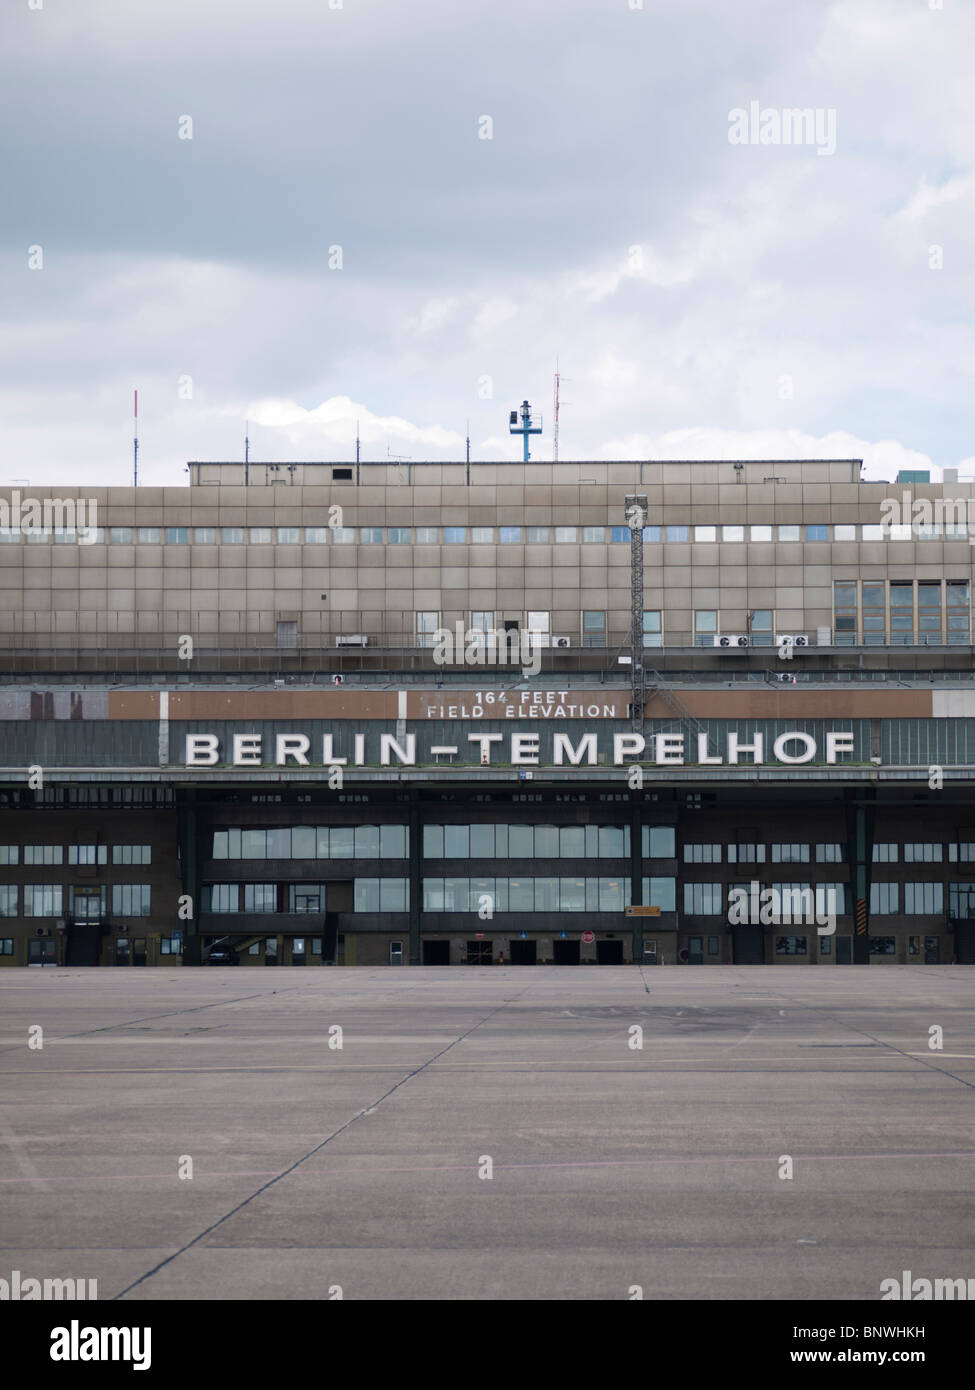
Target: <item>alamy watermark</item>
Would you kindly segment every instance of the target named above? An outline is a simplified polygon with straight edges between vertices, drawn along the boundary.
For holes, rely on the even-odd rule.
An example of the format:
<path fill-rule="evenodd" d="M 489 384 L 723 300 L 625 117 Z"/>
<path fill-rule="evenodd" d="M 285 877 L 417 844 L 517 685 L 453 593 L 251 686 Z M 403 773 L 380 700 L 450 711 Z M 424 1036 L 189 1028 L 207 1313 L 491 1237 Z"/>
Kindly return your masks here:
<path fill-rule="evenodd" d="M 833 155 L 836 150 L 836 108 L 763 108 L 758 100 L 752 100 L 747 108 L 735 108 L 728 112 L 728 142 L 734 145 L 798 145 L 815 146 L 818 156 Z"/>
<path fill-rule="evenodd" d="M 22 497 L 20 491 L 14 489 L 9 499 L 0 496 L 0 531 L 28 535 L 75 534 L 78 544 L 92 544 L 98 539 L 97 500 L 80 498 L 46 498 Z"/>
<path fill-rule="evenodd" d="M 21 1271 L 14 1269 L 8 1279 L 0 1278 L 0 1301 L 24 1301 L 43 1300 L 54 1301 L 97 1300 L 97 1280 L 81 1278 L 39 1278 L 23 1275 Z"/>
<path fill-rule="evenodd" d="M 836 931 L 837 913 L 837 893 L 834 887 L 827 885 L 786 885 L 762 887 L 759 882 L 753 881 L 747 886 L 734 886 L 729 889 L 729 903 L 728 920 L 730 925 L 815 925 L 819 936 L 833 935 Z"/>
<path fill-rule="evenodd" d="M 943 536 L 947 538 L 969 539 L 971 544 L 975 544 L 975 498 L 913 498 L 910 492 L 904 491 L 900 497 L 892 496 L 882 499 L 880 507 L 881 525 L 888 538 L 894 540 Z"/>
<path fill-rule="evenodd" d="M 514 629 L 506 631 L 466 629 L 462 621 L 457 621 L 452 632 L 449 628 L 438 628 L 432 635 L 433 660 L 436 665 L 476 665 L 516 664 L 521 666 L 524 677 L 538 675 L 541 669 L 541 648 L 546 634 Z"/>

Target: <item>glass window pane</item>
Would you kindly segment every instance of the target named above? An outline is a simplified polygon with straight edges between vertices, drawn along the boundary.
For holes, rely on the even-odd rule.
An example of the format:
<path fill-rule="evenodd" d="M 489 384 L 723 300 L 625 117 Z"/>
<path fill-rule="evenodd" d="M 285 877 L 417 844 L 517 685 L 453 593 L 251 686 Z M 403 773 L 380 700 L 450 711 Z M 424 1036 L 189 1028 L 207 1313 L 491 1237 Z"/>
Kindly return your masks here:
<path fill-rule="evenodd" d="M 380 834 L 378 826 L 359 826 L 354 828 L 354 858 L 378 858 L 380 850 Z"/>

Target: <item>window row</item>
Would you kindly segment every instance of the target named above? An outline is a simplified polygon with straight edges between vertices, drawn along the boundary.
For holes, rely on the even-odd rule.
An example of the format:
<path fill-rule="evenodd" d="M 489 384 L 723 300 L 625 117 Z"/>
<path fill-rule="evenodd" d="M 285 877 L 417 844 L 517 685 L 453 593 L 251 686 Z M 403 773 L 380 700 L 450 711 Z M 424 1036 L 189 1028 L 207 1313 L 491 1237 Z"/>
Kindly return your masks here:
<path fill-rule="evenodd" d="M 732 864 L 757 864 L 766 862 L 766 849 L 770 850 L 770 863 L 809 863 L 812 848 L 817 863 L 841 863 L 845 861 L 845 846 L 840 843 L 819 843 L 814 845 L 798 843 L 774 843 L 770 845 L 754 842 L 743 842 L 727 845 L 727 863 Z M 721 864 L 724 845 L 720 843 L 685 843 L 683 847 L 683 859 L 685 863 Z"/>
<path fill-rule="evenodd" d="M 64 847 L 60 845 L 0 845 L 0 865 L 51 866 L 66 863 L 70 865 L 107 865 L 108 846 L 101 844 L 67 845 L 67 860 L 64 859 Z M 112 865 L 147 865 L 151 863 L 151 845 L 114 845 L 112 849 Z"/>
<path fill-rule="evenodd" d="M 684 883 L 683 910 L 688 916 L 722 916 L 730 919 L 733 907 L 737 907 L 741 914 L 740 921 L 766 920 L 762 913 L 781 917 L 783 921 L 814 917 L 822 918 L 832 914 L 840 916 L 849 914 L 849 886 L 841 883 L 786 883 L 760 884 L 755 896 L 742 900 L 736 896 L 746 891 L 741 884 L 708 883 Z M 774 897 L 768 898 L 770 890 Z"/>
<path fill-rule="evenodd" d="M 622 912 L 630 903 L 630 878 L 620 877 L 527 877 L 427 878 L 423 879 L 423 912 L 442 912 L 479 913 L 486 921 L 493 912 Z M 666 912 L 674 911 L 676 899 L 674 878 L 650 878 L 642 879 L 644 901 Z"/>
<path fill-rule="evenodd" d="M 107 887 L 80 888 L 69 887 L 66 894 L 62 885 L 6 885 L 0 885 L 0 917 L 66 917 L 76 921 L 99 921 L 107 915 Z M 151 915 L 151 885 L 129 884 L 111 885 L 111 913 L 117 917 L 138 917 Z M 18 907 L 21 893 L 23 906 L 21 914 Z"/>
<path fill-rule="evenodd" d="M 267 883 L 217 883 L 203 887 L 203 911 L 209 913 L 325 913 L 326 886 L 322 884 L 293 883 L 289 884 Z"/>
<path fill-rule="evenodd" d="M 966 644 L 969 636 L 971 583 L 968 579 L 948 580 L 833 581 L 835 645 L 872 645 L 928 643 Z"/>
<path fill-rule="evenodd" d="M 91 532 L 72 527 L 43 527 L 24 532 L 19 528 L 0 528 L 0 543 L 36 543 L 77 544 L 80 533 L 86 543 L 177 545 L 310 544 L 549 544 L 554 543 L 631 544 L 630 527 L 615 525 L 383 526 L 170 526 L 127 526 L 95 527 Z M 643 528 L 644 543 L 779 543 L 949 539 L 968 539 L 965 523 L 916 527 L 913 533 L 910 525 L 886 527 L 881 523 L 789 523 L 785 524 L 698 524 L 648 525 Z"/>
<path fill-rule="evenodd" d="M 261 829 L 232 828 L 216 831 L 213 836 L 213 859 L 253 859 L 257 860 L 382 858 L 387 859 L 400 859 L 408 856 L 408 828 L 404 825 L 366 825 L 362 826 L 302 826 Z"/>

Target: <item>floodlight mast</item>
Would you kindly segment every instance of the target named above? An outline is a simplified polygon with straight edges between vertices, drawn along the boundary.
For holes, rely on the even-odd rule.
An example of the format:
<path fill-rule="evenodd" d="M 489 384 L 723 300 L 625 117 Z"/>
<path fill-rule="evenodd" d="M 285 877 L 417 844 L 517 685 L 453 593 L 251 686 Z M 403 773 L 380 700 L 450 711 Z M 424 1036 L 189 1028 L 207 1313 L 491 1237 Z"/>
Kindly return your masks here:
<path fill-rule="evenodd" d="M 524 448 L 523 461 L 527 463 L 530 459 L 529 444 L 529 435 L 542 433 L 543 423 L 541 418 L 536 426 L 532 423 L 530 403 L 526 399 L 522 404 L 520 415 L 522 424 L 518 425 L 519 412 L 515 410 L 510 411 L 509 432 L 513 435 L 522 434 Z"/>

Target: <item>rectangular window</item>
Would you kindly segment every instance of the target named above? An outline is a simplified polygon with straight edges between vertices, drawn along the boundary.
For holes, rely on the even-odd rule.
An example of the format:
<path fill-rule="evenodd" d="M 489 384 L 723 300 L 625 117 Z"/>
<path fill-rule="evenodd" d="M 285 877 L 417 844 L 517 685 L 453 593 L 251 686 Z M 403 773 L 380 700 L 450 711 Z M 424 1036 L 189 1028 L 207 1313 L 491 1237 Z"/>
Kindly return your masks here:
<path fill-rule="evenodd" d="M 161 529 L 158 527 L 139 527 L 137 530 L 137 538 L 139 543 L 158 544 L 161 542 Z"/>
<path fill-rule="evenodd" d="M 243 913 L 273 913 L 277 911 L 277 892 L 275 884 L 261 883 L 243 884 Z"/>
<path fill-rule="evenodd" d="M 606 616 L 604 611 L 589 610 L 583 612 L 583 646 L 591 648 L 596 647 L 601 647 L 605 645 L 605 634 Z"/>
<path fill-rule="evenodd" d="M 15 865 L 19 863 L 19 845 L 0 845 L 0 866 Z"/>
<path fill-rule="evenodd" d="M 213 527 L 195 527 L 193 530 L 193 542 L 196 544 L 217 544 L 217 528 Z"/>
<path fill-rule="evenodd" d="M 416 528 L 416 544 L 436 544 L 439 540 L 439 528 L 435 526 L 421 526 Z"/>
<path fill-rule="evenodd" d="M 289 885 L 288 892 L 288 911 L 293 914 L 324 913 L 326 902 L 326 886 L 321 884 L 294 883 Z"/>
<path fill-rule="evenodd" d="M 803 936 L 780 936 L 776 938 L 775 950 L 777 955 L 807 955 L 807 938 Z"/>
<path fill-rule="evenodd" d="M 250 544 L 270 544 L 272 540 L 272 531 L 270 527 L 250 527 L 248 533 Z"/>
<path fill-rule="evenodd" d="M 693 538 L 695 543 L 712 543 L 716 542 L 717 536 L 716 526 L 712 525 L 695 525 Z"/>
<path fill-rule="evenodd" d="M 696 610 L 695 615 L 695 632 L 696 636 L 716 634 L 717 630 L 717 610 Z"/>
<path fill-rule="evenodd" d="M 187 527 L 166 527 L 166 544 L 178 545 L 179 544 L 187 544 L 189 539 Z"/>
<path fill-rule="evenodd" d="M 142 917 L 150 915 L 151 885 L 133 884 L 112 885 L 112 915 L 118 917 Z"/>
<path fill-rule="evenodd" d="M 818 843 L 815 847 L 815 859 L 817 863 L 844 863 L 843 845 L 839 843 Z"/>
<path fill-rule="evenodd" d="M 892 936 L 869 936 L 869 955 L 896 955 L 896 938 Z"/>
<path fill-rule="evenodd" d="M 894 863 L 898 862 L 898 843 L 878 843 L 873 844 L 872 863 Z"/>
<path fill-rule="evenodd" d="M 278 649 L 296 649 L 298 645 L 297 636 L 297 621 L 278 621 L 276 625 L 276 645 Z"/>
<path fill-rule="evenodd" d="M 236 913 L 239 909 L 239 884 L 212 884 L 203 889 L 204 905 L 204 910 L 213 913 L 224 913 L 229 912 Z"/>
<path fill-rule="evenodd" d="M 811 524 L 806 526 L 805 531 L 805 537 L 806 541 L 827 541 L 829 538 L 829 529 L 827 524 Z"/>
<path fill-rule="evenodd" d="M 797 524 L 782 524 L 777 527 L 777 538 L 779 542 L 798 542 L 800 539 L 800 526 Z"/>
<path fill-rule="evenodd" d="M 527 629 L 529 633 L 547 636 L 550 631 L 550 612 L 540 610 L 530 610 L 527 615 Z"/>
<path fill-rule="evenodd" d="M 28 866 L 45 865 L 61 865 L 63 861 L 63 847 L 52 845 L 24 845 L 23 850 L 23 863 Z"/>
<path fill-rule="evenodd" d="M 605 543 L 606 537 L 605 527 L 600 526 L 583 526 L 583 543 Z"/>
<path fill-rule="evenodd" d="M 648 525 L 643 528 L 642 539 L 644 543 L 659 543 L 661 540 L 661 527 L 658 525 Z"/>
<path fill-rule="evenodd" d="M 867 541 L 884 541 L 884 529 L 882 525 L 878 524 L 862 524 L 862 540 Z"/>
<path fill-rule="evenodd" d="M 276 528 L 276 539 L 278 544 L 300 544 L 300 528 L 296 526 L 280 526 Z"/>
<path fill-rule="evenodd" d="M 675 827 L 665 825 L 663 826 L 643 826 L 642 831 L 642 853 L 644 857 L 671 859 L 675 857 Z"/>
<path fill-rule="evenodd" d="M 107 845 L 68 845 L 68 865 L 103 865 L 107 863 Z"/>
<path fill-rule="evenodd" d="M 665 527 L 665 541 L 669 543 L 686 543 L 689 539 L 689 527 L 686 525 L 669 525 Z"/>
<path fill-rule="evenodd" d="M 24 917 L 58 917 L 62 915 L 63 905 L 63 888 L 58 885 L 34 885 L 26 884 L 24 888 Z"/>
<path fill-rule="evenodd" d="M 18 913 L 18 896 L 19 890 L 16 885 L 0 885 L 0 917 L 16 917 Z"/>
<path fill-rule="evenodd" d="M 163 955 L 182 955 L 182 937 L 180 933 L 175 933 L 171 936 L 162 936 L 160 942 L 160 953 Z"/>
<path fill-rule="evenodd" d="M 403 526 L 392 526 L 388 528 L 388 538 L 390 544 L 410 544 L 411 540 L 411 528 Z"/>
<path fill-rule="evenodd" d="M 417 646 L 431 648 L 435 645 L 435 634 L 439 625 L 439 612 L 433 611 L 419 611 L 415 613 Z"/>
<path fill-rule="evenodd" d="M 833 529 L 835 541 L 856 541 L 856 526 L 848 524 L 835 525 Z"/>
<path fill-rule="evenodd" d="M 772 541 L 772 529 L 771 525 L 754 524 L 749 527 L 750 541 L 753 542 L 763 543 Z"/>
<path fill-rule="evenodd" d="M 725 910 L 724 892 L 722 883 L 684 883 L 684 913 L 688 915 L 723 915 Z"/>
<path fill-rule="evenodd" d="M 326 526 L 318 527 L 304 527 L 304 540 L 306 544 L 321 544 L 323 545 L 328 543 L 328 532 L 329 528 Z"/>
<path fill-rule="evenodd" d="M 871 915 L 890 915 L 897 914 L 899 910 L 899 885 L 895 882 L 880 882 L 874 881 L 870 888 L 870 909 Z"/>
<path fill-rule="evenodd" d="M 967 920 L 975 917 L 975 883 L 950 883 L 949 888 L 949 918 Z"/>
<path fill-rule="evenodd" d="M 226 526 L 221 528 L 221 543 L 227 545 L 242 545 L 244 542 L 244 528 L 236 526 Z"/>
<path fill-rule="evenodd" d="M 632 535 L 630 528 L 626 526 L 612 526 L 610 529 L 610 543 L 631 543 Z"/>
<path fill-rule="evenodd" d="M 738 843 L 728 845 L 728 863 L 749 864 L 764 863 L 766 858 L 766 848 L 764 844 L 752 843 Z"/>
<path fill-rule="evenodd" d="M 662 648 L 662 610 L 644 610 L 642 616 L 643 648 Z"/>
<path fill-rule="evenodd" d="M 360 528 L 360 544 L 381 544 L 383 539 L 382 527 L 370 526 L 364 526 Z"/>
<path fill-rule="evenodd" d="M 495 537 L 495 529 L 489 526 L 473 527 L 471 537 L 473 544 L 481 544 L 494 543 Z"/>
<path fill-rule="evenodd" d="M 526 529 L 526 538 L 529 543 L 549 543 L 550 537 L 549 533 L 551 529 L 547 526 L 528 526 Z"/>
<path fill-rule="evenodd" d="M 556 543 L 572 543 L 578 541 L 577 528 L 574 526 L 556 526 L 555 531 L 555 539 Z"/>
<path fill-rule="evenodd" d="M 782 843 L 773 843 L 771 847 L 771 863 L 808 863 L 810 858 L 809 844 Z"/>
<path fill-rule="evenodd" d="M 522 541 L 522 528 L 519 526 L 501 526 L 499 529 L 499 540 L 501 544 L 520 544 Z"/>
<path fill-rule="evenodd" d="M 466 527 L 460 526 L 444 526 L 444 544 L 457 544 L 466 543 Z"/>
<path fill-rule="evenodd" d="M 674 912 L 676 908 L 676 879 L 668 877 L 651 877 L 642 879 L 642 888 L 643 900 L 646 905 L 657 906 L 664 912 Z"/>
<path fill-rule="evenodd" d="M 911 863 L 940 863 L 943 859 L 943 848 L 941 842 L 914 842 L 904 844 L 904 863 Z"/>
<path fill-rule="evenodd" d="M 957 844 L 953 843 L 949 845 L 949 862 L 975 862 L 975 842 L 962 842 Z M 0 863 L 4 862 L 0 857 Z"/>
<path fill-rule="evenodd" d="M 943 885 L 939 882 L 907 882 L 904 886 L 904 915 L 940 915 L 943 911 Z"/>
<path fill-rule="evenodd" d="M 740 543 L 744 541 L 744 526 L 739 524 L 731 524 L 729 525 L 723 525 L 721 538 L 723 542 L 730 543 Z"/>
<path fill-rule="evenodd" d="M 331 528 L 332 534 L 332 544 L 354 544 L 356 539 L 356 532 L 354 527 L 339 526 Z"/>
<path fill-rule="evenodd" d="M 697 844 L 683 844 L 683 859 L 685 863 L 722 863 L 722 845 L 714 843 L 699 843 Z"/>

